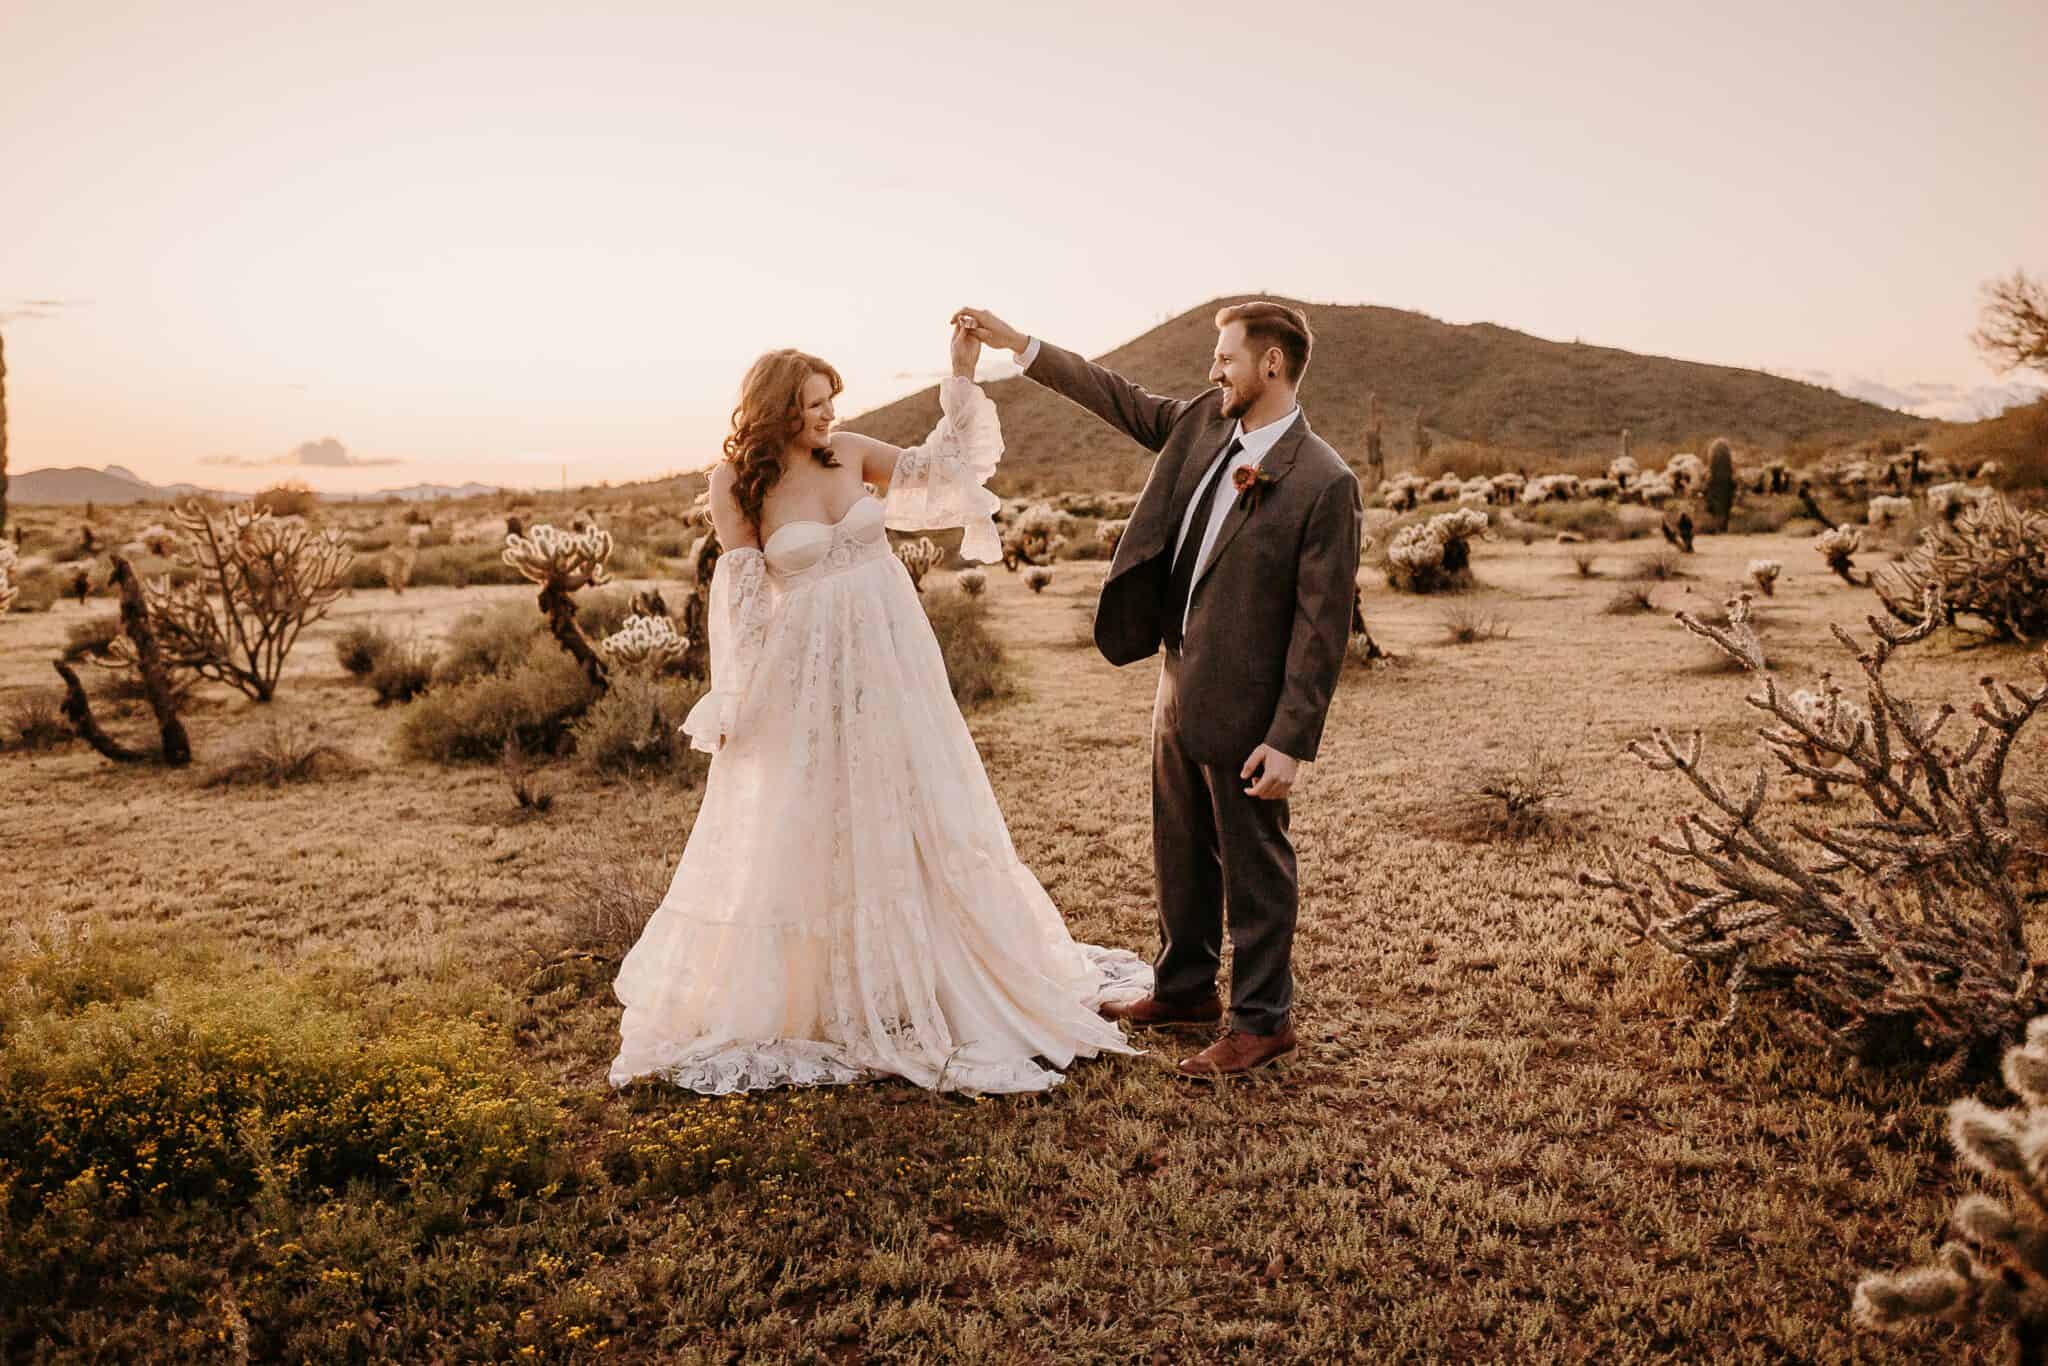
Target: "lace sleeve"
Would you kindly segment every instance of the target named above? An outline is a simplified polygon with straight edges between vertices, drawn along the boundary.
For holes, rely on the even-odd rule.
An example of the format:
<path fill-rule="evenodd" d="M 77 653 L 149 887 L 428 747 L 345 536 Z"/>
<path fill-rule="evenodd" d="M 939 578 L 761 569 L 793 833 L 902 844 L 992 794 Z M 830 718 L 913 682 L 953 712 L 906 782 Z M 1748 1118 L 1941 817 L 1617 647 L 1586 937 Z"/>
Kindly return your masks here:
<path fill-rule="evenodd" d="M 733 732 L 739 708 L 763 649 L 774 606 L 764 554 L 755 547 L 741 547 L 721 552 L 714 568 L 705 618 L 709 649 L 711 689 L 693 706 L 681 728 L 696 749 L 715 754 Z"/>
<path fill-rule="evenodd" d="M 940 385 L 942 419 L 923 443 L 903 450 L 897 459 L 884 504 L 885 525 L 894 530 L 915 531 L 961 526 L 965 531 L 960 553 L 964 558 L 986 562 L 1000 558 L 1001 546 L 993 519 L 1001 500 L 984 485 L 993 475 L 1004 447 L 995 404 L 971 379 L 947 377 Z"/>

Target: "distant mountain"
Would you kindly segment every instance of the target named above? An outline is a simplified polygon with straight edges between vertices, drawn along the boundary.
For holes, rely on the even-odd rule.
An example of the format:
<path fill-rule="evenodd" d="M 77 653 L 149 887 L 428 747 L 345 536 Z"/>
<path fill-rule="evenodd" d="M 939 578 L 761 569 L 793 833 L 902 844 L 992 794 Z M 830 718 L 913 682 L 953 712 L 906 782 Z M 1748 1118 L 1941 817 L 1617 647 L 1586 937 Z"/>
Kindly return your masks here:
<path fill-rule="evenodd" d="M 1418 409 L 1443 454 L 1444 438 L 1492 447 L 1516 462 L 1614 451 L 1624 427 L 1646 457 L 1705 447 L 1714 436 L 1726 435 L 1744 455 L 1898 433 L 1926 433 L 1936 424 L 1826 388 L 1757 371 L 1643 355 L 1610 348 L 1547 340 L 1491 324 L 1452 325 L 1422 314 L 1382 307 L 1302 304 L 1317 338 L 1301 397 L 1315 430 L 1355 465 L 1362 463 L 1369 394 L 1381 397 L 1388 468 L 1398 470 L 1414 463 L 1412 428 Z M 1007 447 L 995 486 L 1010 493 L 1074 489 L 1131 490 L 1140 486 L 1150 464 L 1140 448 L 1088 413 L 1029 380 L 1012 377 L 984 386 L 998 404 Z M 1215 338 L 1213 313 L 1240 296 L 1206 302 L 1100 357 L 1102 363 L 1161 394 L 1191 395 L 1204 389 Z M 922 440 L 940 415 L 935 387 L 849 420 L 850 429 L 901 444 Z"/>
<path fill-rule="evenodd" d="M 110 466 L 98 470 L 87 467 L 48 468 L 28 471 L 13 476 L 9 495 L 11 501 L 21 504 L 77 505 L 88 502 L 111 505 L 164 500 L 177 495 L 173 490 L 149 484 L 122 466 Z"/>
<path fill-rule="evenodd" d="M 201 496 L 233 501 L 249 497 L 247 493 L 211 489 L 187 483 L 157 485 L 149 483 L 124 466 L 110 465 L 98 470 L 87 467 L 48 468 L 29 471 L 13 476 L 8 498 L 16 504 L 75 505 L 90 502 L 109 505 L 164 501 L 183 496 Z M 408 501 L 467 498 L 500 492 L 499 486 L 471 482 L 455 485 L 425 483 L 364 493 L 320 493 L 322 501 L 345 502 L 381 501 L 393 498 Z"/>

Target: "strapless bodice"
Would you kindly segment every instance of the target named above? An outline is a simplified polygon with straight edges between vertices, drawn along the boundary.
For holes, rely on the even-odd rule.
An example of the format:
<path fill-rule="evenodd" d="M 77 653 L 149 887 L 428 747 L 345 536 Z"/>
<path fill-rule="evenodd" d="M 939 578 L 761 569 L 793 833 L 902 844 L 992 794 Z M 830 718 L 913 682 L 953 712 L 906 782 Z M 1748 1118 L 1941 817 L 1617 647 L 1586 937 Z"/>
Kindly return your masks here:
<path fill-rule="evenodd" d="M 763 552 L 770 569 L 786 583 L 814 578 L 869 560 L 891 555 L 885 532 L 883 503 L 870 495 L 863 495 L 836 523 L 803 520 L 787 523 L 769 537 Z"/>

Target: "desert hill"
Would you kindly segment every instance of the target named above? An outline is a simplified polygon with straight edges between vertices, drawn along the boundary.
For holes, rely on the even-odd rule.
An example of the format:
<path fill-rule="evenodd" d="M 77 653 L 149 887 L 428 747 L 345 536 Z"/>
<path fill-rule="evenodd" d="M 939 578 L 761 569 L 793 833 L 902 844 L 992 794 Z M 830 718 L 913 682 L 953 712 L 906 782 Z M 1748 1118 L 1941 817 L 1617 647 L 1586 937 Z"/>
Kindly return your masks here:
<path fill-rule="evenodd" d="M 1727 435 L 1743 453 L 1805 453 L 1829 442 L 1927 432 L 1938 425 L 1815 385 L 1755 371 L 1648 356 L 1611 348 L 1551 341 L 1491 324 L 1452 325 L 1422 314 L 1377 306 L 1299 304 L 1308 314 L 1317 342 L 1301 396 L 1316 431 L 1356 465 L 1362 462 L 1369 393 L 1378 391 L 1384 410 L 1384 439 L 1390 470 L 1412 464 L 1412 421 L 1419 408 L 1442 454 L 1447 444 L 1487 447 L 1530 463 L 1611 454 L 1626 427 L 1640 453 L 1655 457 L 1678 449 L 1702 449 L 1716 435 Z M 1147 467 L 1141 450 L 1089 414 L 1030 381 L 1018 377 L 986 386 L 1001 408 L 1008 449 L 996 485 L 1007 493 L 1140 487 Z M 1205 387 L 1217 308 L 1248 295 L 1205 302 L 1099 358 L 1102 363 L 1159 392 L 1187 396 Z M 848 428 L 901 444 L 921 440 L 939 416 L 935 386 L 852 419 Z"/>
<path fill-rule="evenodd" d="M 188 483 L 151 484 L 123 465 L 108 465 L 100 469 L 82 466 L 32 469 L 13 476 L 9 497 L 20 505 L 80 505 L 86 503 L 113 505 L 167 501 L 190 494 L 234 502 L 250 495 L 206 488 Z M 458 485 L 424 483 L 363 493 L 320 493 L 320 500 L 333 502 L 381 501 L 393 498 L 410 501 L 471 497 L 498 491 L 498 486 L 470 482 Z"/>

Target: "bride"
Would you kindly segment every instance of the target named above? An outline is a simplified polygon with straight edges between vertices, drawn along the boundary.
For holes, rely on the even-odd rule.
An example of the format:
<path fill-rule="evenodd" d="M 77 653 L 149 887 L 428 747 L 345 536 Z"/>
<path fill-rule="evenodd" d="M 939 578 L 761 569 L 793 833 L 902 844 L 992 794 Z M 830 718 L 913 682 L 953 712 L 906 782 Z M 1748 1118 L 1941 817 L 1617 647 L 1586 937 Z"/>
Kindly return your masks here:
<path fill-rule="evenodd" d="M 623 1006 L 620 1049 L 608 1072 L 614 1087 L 650 1073 L 705 1094 L 896 1074 L 928 1088 L 1014 1093 L 1053 1087 L 1074 1058 L 1137 1051 L 1096 1007 L 1147 995 L 1152 969 L 1133 953 L 1076 943 L 1040 883 L 1018 858 L 976 748 L 950 691 L 944 660 L 911 581 L 884 532 L 964 526 L 963 556 L 985 561 L 1001 554 L 992 516 L 1000 501 L 985 488 L 1003 448 L 994 404 L 972 381 L 980 343 L 956 323 L 939 424 L 923 444 L 906 449 L 830 427 L 841 378 L 826 362 L 790 349 L 767 353 L 748 370 L 709 497 L 721 546 L 709 594 L 710 689 L 683 723 L 695 746 L 714 753 L 697 819 L 667 893 L 622 964 L 613 987 Z"/>

